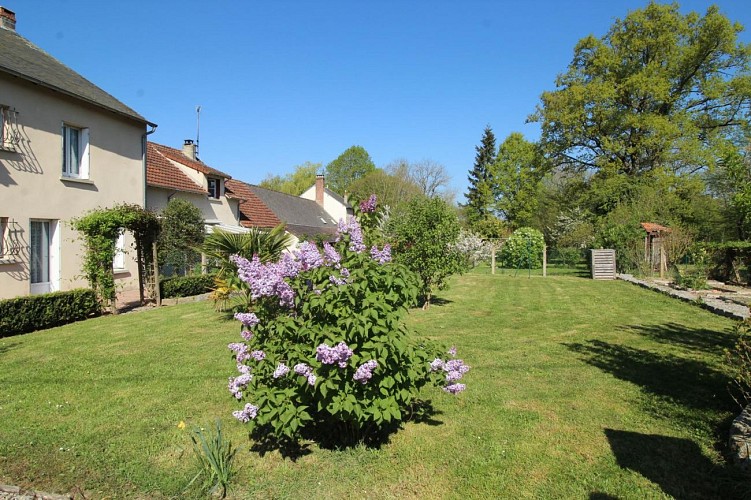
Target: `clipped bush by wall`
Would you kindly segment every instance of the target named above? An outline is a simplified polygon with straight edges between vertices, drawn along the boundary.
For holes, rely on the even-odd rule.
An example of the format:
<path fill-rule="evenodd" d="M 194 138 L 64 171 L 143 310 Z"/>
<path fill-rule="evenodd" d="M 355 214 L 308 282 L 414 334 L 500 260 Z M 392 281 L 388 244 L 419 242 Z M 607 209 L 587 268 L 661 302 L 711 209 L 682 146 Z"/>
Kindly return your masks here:
<path fill-rule="evenodd" d="M 4 337 L 53 327 L 93 317 L 101 314 L 101 306 L 94 291 L 90 289 L 75 289 L 75 290 L 14 298 L 0 301 L 0 337 Z"/>
<path fill-rule="evenodd" d="M 200 275 L 176 276 L 160 280 L 160 294 L 162 298 L 188 297 L 210 292 L 215 288 L 215 274 L 204 274 Z"/>

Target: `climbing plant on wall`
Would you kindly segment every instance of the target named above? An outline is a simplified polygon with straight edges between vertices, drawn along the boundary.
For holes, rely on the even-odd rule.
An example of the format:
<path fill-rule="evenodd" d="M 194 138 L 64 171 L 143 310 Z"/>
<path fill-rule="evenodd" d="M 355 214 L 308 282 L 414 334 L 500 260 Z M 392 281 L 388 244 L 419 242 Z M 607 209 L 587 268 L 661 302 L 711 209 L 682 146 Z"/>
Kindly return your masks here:
<path fill-rule="evenodd" d="M 134 236 L 136 248 L 140 290 L 144 290 L 145 281 L 152 263 L 152 254 L 150 250 L 159 233 L 160 225 L 155 214 L 137 205 L 121 204 L 110 208 L 96 209 L 71 221 L 72 227 L 82 234 L 86 252 L 83 258 L 83 274 L 97 295 L 103 306 L 114 306 L 115 302 L 116 290 L 113 271 L 113 261 L 116 251 L 116 241 L 123 230 L 130 231 Z"/>

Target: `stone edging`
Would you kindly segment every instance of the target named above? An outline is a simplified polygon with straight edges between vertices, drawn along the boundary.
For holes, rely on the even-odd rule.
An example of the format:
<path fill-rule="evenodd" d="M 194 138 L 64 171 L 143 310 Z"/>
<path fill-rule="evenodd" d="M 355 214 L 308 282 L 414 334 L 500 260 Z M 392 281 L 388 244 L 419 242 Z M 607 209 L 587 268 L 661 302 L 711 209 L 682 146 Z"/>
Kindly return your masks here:
<path fill-rule="evenodd" d="M 749 308 L 740 304 L 719 299 L 719 298 L 708 296 L 700 296 L 699 294 L 686 290 L 677 290 L 670 287 L 638 279 L 629 274 L 618 274 L 617 278 L 651 290 L 657 291 L 678 299 L 697 305 L 714 313 L 735 319 L 742 320 L 749 317 Z"/>
<path fill-rule="evenodd" d="M 5 500 L 71 500 L 73 497 L 69 495 L 63 495 L 31 490 L 24 490 L 19 487 L 15 486 L 0 484 L 0 499 Z"/>

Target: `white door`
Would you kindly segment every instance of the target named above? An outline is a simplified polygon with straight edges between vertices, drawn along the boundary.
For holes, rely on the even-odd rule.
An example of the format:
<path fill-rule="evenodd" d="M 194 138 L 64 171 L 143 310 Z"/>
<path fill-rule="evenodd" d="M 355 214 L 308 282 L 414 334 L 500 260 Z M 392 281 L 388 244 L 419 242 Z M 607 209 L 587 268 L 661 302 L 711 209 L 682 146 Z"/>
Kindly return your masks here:
<path fill-rule="evenodd" d="M 31 294 L 39 294 L 59 290 L 59 240 L 56 221 L 48 220 L 31 220 L 30 225 L 30 268 Z"/>

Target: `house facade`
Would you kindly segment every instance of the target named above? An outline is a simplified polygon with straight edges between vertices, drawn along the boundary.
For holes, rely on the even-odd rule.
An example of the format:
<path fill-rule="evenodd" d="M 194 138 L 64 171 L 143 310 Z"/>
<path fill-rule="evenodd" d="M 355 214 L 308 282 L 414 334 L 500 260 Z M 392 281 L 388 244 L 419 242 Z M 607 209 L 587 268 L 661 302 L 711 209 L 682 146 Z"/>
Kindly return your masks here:
<path fill-rule="evenodd" d="M 148 129 L 155 126 L 133 110 L 20 36 L 15 30 L 15 13 L 0 7 L 0 187 L 0 299 L 75 288 L 88 285 L 81 276 L 83 247 L 78 234 L 70 225 L 70 220 L 91 210 L 123 203 L 145 206 L 145 139 Z M 117 285 L 122 289 L 137 288 L 138 278 L 134 252 L 120 252 L 114 263 Z M 117 244 L 125 251 L 133 241 L 126 232 Z"/>
<path fill-rule="evenodd" d="M 241 201 L 238 196 L 226 188 L 227 184 L 231 179 L 229 175 L 209 166 L 198 159 L 196 153 L 196 145 L 190 140 L 186 140 L 181 150 L 152 142 L 147 143 L 146 208 L 157 213 L 166 207 L 167 203 L 174 198 L 181 198 L 190 202 L 200 210 L 209 233 L 216 227 L 232 232 L 246 232 L 239 222 L 240 212 L 239 205 Z"/>

